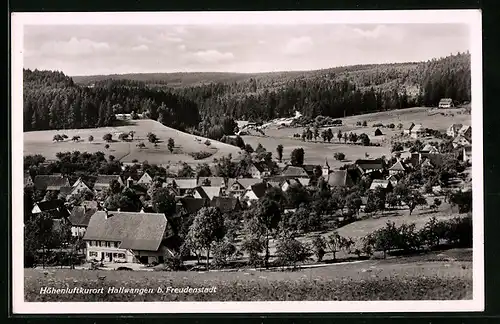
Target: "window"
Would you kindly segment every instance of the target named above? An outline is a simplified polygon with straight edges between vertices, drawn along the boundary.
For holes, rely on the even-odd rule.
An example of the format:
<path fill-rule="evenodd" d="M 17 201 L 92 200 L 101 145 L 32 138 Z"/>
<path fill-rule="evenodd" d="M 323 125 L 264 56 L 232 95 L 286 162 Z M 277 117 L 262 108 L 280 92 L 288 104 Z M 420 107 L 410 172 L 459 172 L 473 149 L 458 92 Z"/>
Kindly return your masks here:
<path fill-rule="evenodd" d="M 125 254 L 123 253 L 118 253 L 118 258 L 125 258 Z"/>
<path fill-rule="evenodd" d="M 114 242 L 114 247 L 117 248 L 119 247 L 119 242 Z"/>
<path fill-rule="evenodd" d="M 107 247 L 111 247 L 111 242 L 105 242 L 106 246 Z"/>
<path fill-rule="evenodd" d="M 89 253 L 89 257 L 97 257 L 98 255 L 98 253 L 96 252 L 90 251 Z"/>
<path fill-rule="evenodd" d="M 114 258 L 118 257 L 118 253 L 113 253 L 113 257 L 116 257 Z"/>

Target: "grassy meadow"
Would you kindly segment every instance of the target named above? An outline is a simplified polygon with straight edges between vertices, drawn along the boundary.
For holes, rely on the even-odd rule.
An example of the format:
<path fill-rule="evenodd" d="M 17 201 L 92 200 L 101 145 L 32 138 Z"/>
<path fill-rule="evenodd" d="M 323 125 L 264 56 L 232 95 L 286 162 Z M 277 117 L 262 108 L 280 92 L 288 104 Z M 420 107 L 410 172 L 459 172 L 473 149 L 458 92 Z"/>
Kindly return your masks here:
<path fill-rule="evenodd" d="M 196 136 L 167 127 L 156 121 L 150 120 L 129 120 L 129 125 L 123 126 L 88 129 L 56 130 L 29 132 L 24 132 L 24 155 L 41 154 L 50 159 L 55 159 L 55 154 L 59 152 L 74 151 L 88 152 L 92 153 L 99 151 L 103 152 L 107 155 L 113 155 L 122 162 L 131 162 L 135 159 L 141 162 L 145 160 L 152 164 L 173 164 L 185 162 L 189 163 L 210 162 L 215 158 L 219 158 L 231 153 L 233 156 L 237 156 L 240 149 L 231 145 L 209 139 L 211 145 L 206 145 L 206 138 Z M 118 139 L 118 133 L 135 131 L 134 140 L 129 142 L 123 142 Z M 213 155 L 201 160 L 195 160 L 189 153 L 208 152 Z M 160 141 L 156 147 L 146 139 L 149 132 L 156 134 Z M 105 149 L 106 142 L 101 139 L 106 133 L 111 133 L 114 137 L 109 149 Z M 62 142 L 54 142 L 52 137 L 56 134 L 66 134 L 69 138 Z M 168 138 L 174 138 L 175 146 L 172 154 L 167 147 Z M 70 139 L 78 134 L 82 139 L 78 142 L 74 142 Z M 143 142 L 147 148 L 138 148 L 137 144 Z M 87 140 L 91 134 L 94 138 L 93 143 Z"/>
<path fill-rule="evenodd" d="M 71 301 L 252 301 L 349 300 L 353 301 L 380 300 L 455 300 L 472 298 L 472 273 L 471 250 L 457 250 L 438 253 L 385 260 L 372 260 L 354 263 L 346 263 L 286 272 L 245 270 L 233 272 L 175 272 L 157 271 L 153 272 L 51 269 L 25 269 L 25 300 L 31 302 L 56 301 L 60 302 Z M 68 287 L 99 288 L 104 287 L 105 294 L 39 294 L 41 287 L 63 288 Z M 196 294 L 165 294 L 157 293 L 158 286 L 164 289 L 170 287 L 217 287 L 216 293 Z M 144 294 L 106 294 L 107 287 L 142 288 L 152 288 L 156 293 Z"/>

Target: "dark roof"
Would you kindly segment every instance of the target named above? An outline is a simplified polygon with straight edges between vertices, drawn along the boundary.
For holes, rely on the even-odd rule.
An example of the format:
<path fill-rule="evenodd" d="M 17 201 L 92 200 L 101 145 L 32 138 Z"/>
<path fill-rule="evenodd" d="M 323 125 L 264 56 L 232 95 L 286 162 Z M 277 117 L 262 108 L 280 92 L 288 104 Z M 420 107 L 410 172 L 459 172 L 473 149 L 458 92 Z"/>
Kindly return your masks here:
<path fill-rule="evenodd" d="M 219 208 L 219 210 L 223 213 L 225 213 L 239 210 L 240 208 L 240 204 L 238 199 L 237 198 L 229 197 L 214 197 L 211 202 L 211 206 Z"/>
<path fill-rule="evenodd" d="M 60 208 L 65 208 L 64 203 L 62 200 L 57 199 L 55 200 L 43 201 L 39 202 L 36 204 L 41 211 L 43 212 L 56 210 Z"/>
<path fill-rule="evenodd" d="M 70 215 L 68 219 L 71 224 L 75 226 L 88 226 L 90 219 L 95 212 L 97 212 L 97 208 L 87 208 L 84 206 L 75 206 L 71 211 Z"/>
<path fill-rule="evenodd" d="M 286 166 L 282 172 L 281 176 L 292 177 L 309 177 L 309 175 L 307 171 L 306 171 L 304 167 L 288 165 L 289 166 Z"/>
<path fill-rule="evenodd" d="M 320 165 L 312 164 L 305 164 L 304 163 L 303 168 L 306 172 L 309 175 L 307 176 L 312 176 L 314 173 L 314 169 L 317 167 L 321 167 Z"/>
<path fill-rule="evenodd" d="M 262 183 L 263 181 L 262 179 L 250 178 L 240 178 L 235 180 L 243 187 L 243 189 L 247 189 L 253 185 L 258 183 Z"/>
<path fill-rule="evenodd" d="M 69 214 L 69 213 L 62 200 L 51 200 L 49 201 L 43 201 L 36 204 L 41 211 L 42 212 L 46 212 L 50 213 L 53 219 L 59 219 L 66 218 Z"/>
<path fill-rule="evenodd" d="M 108 211 L 109 217 L 106 217 L 106 212 L 102 211 L 98 211 L 91 216 L 84 238 L 84 240 L 97 240 L 116 241 L 121 242 L 119 248 L 126 249 L 150 251 L 157 251 L 163 238 L 167 223 L 167 220 L 164 214 L 158 213 L 119 212 L 113 211 Z"/>
<path fill-rule="evenodd" d="M 94 187 L 94 189 L 101 190 L 109 187 L 112 181 L 115 180 L 121 183 L 121 179 L 119 175 L 98 175 L 95 182 Z"/>
<path fill-rule="evenodd" d="M 369 169 L 380 170 L 384 168 L 384 164 L 382 160 L 358 160 L 355 162 L 361 169 L 365 170 Z"/>
<path fill-rule="evenodd" d="M 199 177 L 197 183 L 198 186 L 210 186 L 221 187 L 225 186 L 225 182 L 223 177 Z"/>
<path fill-rule="evenodd" d="M 343 187 L 346 186 L 351 186 L 354 184 L 349 174 L 346 170 L 335 170 L 328 174 L 328 178 L 324 180 L 326 180 L 330 186 L 334 187 L 337 186 Z"/>
<path fill-rule="evenodd" d="M 252 165 L 260 172 L 264 172 L 266 170 L 264 164 L 260 162 L 252 162 L 251 165 Z"/>
<path fill-rule="evenodd" d="M 75 187 L 63 186 L 65 187 L 61 187 L 59 191 L 60 195 L 64 197 L 68 196 L 74 188 Z"/>
<path fill-rule="evenodd" d="M 207 206 L 209 202 L 209 200 L 205 198 L 184 197 L 179 200 L 186 211 L 186 212 L 190 214 L 198 212 L 200 209 Z"/>
<path fill-rule="evenodd" d="M 250 191 L 251 189 L 254 193 L 259 199 L 264 196 L 265 193 L 269 186 L 268 184 L 261 182 L 262 183 L 258 183 L 251 186 Z"/>
<path fill-rule="evenodd" d="M 69 179 L 61 175 L 37 175 L 34 180 L 34 184 L 36 189 L 43 190 L 60 190 L 61 187 L 70 186 Z"/>

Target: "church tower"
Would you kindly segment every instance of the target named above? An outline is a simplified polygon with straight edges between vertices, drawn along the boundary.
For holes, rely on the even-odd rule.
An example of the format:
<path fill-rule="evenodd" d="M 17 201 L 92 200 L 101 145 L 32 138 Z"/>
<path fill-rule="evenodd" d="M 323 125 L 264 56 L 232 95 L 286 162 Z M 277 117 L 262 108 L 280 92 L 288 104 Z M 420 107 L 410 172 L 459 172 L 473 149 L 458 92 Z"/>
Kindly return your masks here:
<path fill-rule="evenodd" d="M 322 168 L 322 175 L 325 179 L 329 177 L 328 176 L 330 172 L 330 168 L 328 164 L 326 157 L 325 159 L 325 163 Z"/>

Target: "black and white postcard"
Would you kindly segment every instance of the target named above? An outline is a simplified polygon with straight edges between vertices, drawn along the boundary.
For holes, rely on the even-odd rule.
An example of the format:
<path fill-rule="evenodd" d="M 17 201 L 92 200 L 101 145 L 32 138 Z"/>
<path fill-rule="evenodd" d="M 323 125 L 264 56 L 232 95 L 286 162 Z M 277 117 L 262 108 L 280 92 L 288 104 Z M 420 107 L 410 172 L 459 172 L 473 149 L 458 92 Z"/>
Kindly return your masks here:
<path fill-rule="evenodd" d="M 228 12 L 16 13 L 12 15 L 12 263 L 13 313 L 163 313 L 398 312 L 475 311 L 484 310 L 482 82 L 481 13 L 475 10 L 414 11 Z"/>

